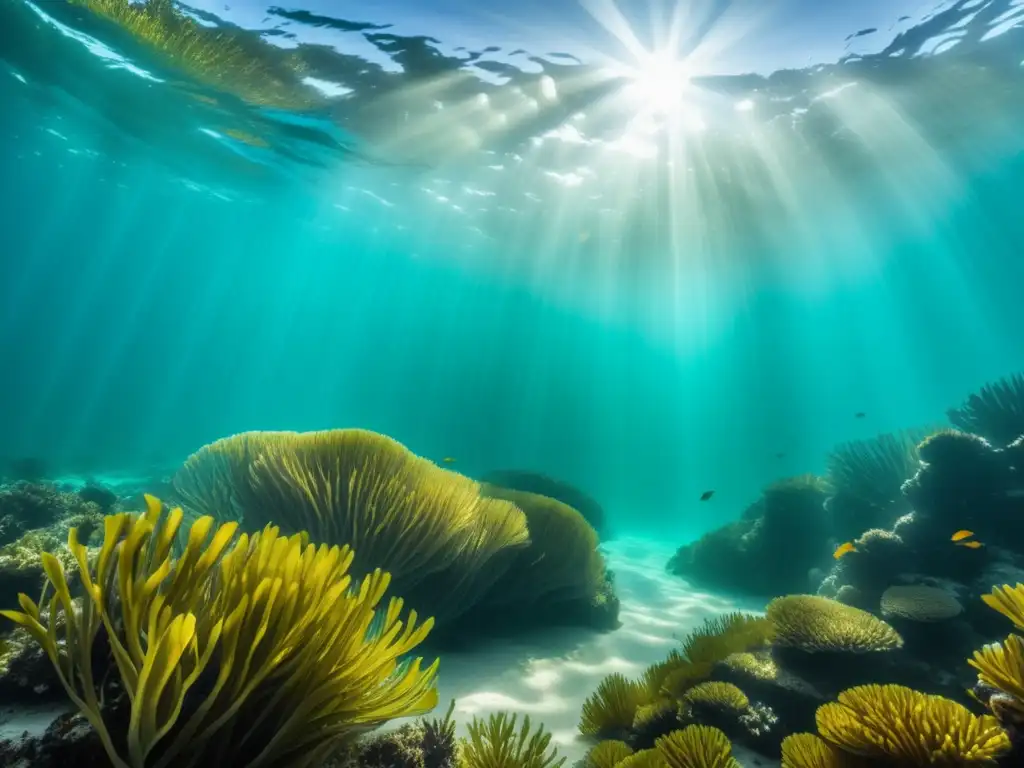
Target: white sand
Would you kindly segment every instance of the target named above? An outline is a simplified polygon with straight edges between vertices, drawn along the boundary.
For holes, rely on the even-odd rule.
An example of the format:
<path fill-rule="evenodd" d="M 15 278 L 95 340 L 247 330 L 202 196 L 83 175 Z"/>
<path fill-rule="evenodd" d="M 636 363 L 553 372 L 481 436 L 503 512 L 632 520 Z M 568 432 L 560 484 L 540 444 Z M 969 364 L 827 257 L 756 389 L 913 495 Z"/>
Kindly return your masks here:
<path fill-rule="evenodd" d="M 667 573 L 664 566 L 675 549 L 646 541 L 626 539 L 610 542 L 605 548 L 621 604 L 620 619 L 622 627 L 605 635 L 576 629 L 559 629 L 512 642 L 505 640 L 465 653 L 441 656 L 438 712 L 442 715 L 452 698 L 456 699 L 455 715 L 461 735 L 474 715 L 486 716 L 499 710 L 529 715 L 532 722 L 544 722 L 568 765 L 584 756 L 589 744 L 578 736 L 577 728 L 582 704 L 604 676 L 617 671 L 632 677 L 639 675 L 645 667 L 664 658 L 690 630 L 712 616 L 735 610 L 760 611 L 764 606 L 733 602 L 691 589 L 684 581 Z M 747 766 L 771 764 L 770 760 L 748 756 L 736 749 L 736 756 Z"/>

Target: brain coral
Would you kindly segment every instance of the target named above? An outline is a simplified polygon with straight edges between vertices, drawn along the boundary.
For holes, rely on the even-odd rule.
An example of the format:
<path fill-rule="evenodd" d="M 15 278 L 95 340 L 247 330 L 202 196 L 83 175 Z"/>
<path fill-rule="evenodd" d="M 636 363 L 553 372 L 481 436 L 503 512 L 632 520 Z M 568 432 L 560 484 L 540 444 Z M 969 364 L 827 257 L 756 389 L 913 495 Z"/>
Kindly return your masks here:
<path fill-rule="evenodd" d="M 923 622 L 941 621 L 955 617 L 962 612 L 963 607 L 956 597 L 945 590 L 924 585 L 890 586 L 881 596 L 880 606 L 883 616 Z"/>

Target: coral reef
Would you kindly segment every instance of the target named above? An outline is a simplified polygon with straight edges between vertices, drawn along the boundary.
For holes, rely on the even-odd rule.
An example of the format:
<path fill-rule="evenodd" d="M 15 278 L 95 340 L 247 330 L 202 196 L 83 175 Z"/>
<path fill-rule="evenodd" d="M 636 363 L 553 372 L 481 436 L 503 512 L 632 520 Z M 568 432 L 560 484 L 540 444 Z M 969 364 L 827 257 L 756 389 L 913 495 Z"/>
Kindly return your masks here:
<path fill-rule="evenodd" d="M 812 475 L 803 475 L 774 483 L 763 491 L 762 498 L 746 511 L 743 519 L 710 532 L 697 541 L 680 547 L 666 567 L 672 573 L 707 587 L 765 597 L 809 589 L 809 571 L 829 563 L 828 526 L 822 507 L 827 494 L 823 481 Z M 787 557 L 778 557 L 784 551 Z"/>
<path fill-rule="evenodd" d="M 598 501 L 573 485 L 540 473 L 523 470 L 494 470 L 481 477 L 481 484 L 501 487 L 511 490 L 536 494 L 554 499 L 578 511 L 604 541 L 610 536 L 604 511 Z"/>
<path fill-rule="evenodd" d="M 0 545 L 11 543 L 19 538 L 28 530 L 50 527 L 59 521 L 102 513 L 103 509 L 86 496 L 62 491 L 52 484 L 21 481 L 0 487 Z"/>
<path fill-rule="evenodd" d="M 904 485 L 903 492 L 913 506 L 917 522 L 914 543 L 928 573 L 953 576 L 962 581 L 969 581 L 985 563 L 987 553 L 968 549 L 953 551 L 946 544 L 954 530 L 971 529 L 981 542 L 1024 541 L 1024 466 L 1018 469 L 1014 449 L 995 449 L 984 438 L 952 430 L 944 430 L 928 437 L 920 446 L 921 464 L 918 470 Z"/>

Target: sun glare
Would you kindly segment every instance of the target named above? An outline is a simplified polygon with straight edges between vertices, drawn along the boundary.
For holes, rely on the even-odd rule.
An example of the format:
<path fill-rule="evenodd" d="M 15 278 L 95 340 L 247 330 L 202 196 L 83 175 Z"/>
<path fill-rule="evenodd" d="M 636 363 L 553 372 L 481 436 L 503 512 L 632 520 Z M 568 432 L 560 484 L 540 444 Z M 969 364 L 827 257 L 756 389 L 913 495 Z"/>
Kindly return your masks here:
<path fill-rule="evenodd" d="M 677 112 L 683 105 L 686 93 L 690 87 L 690 73 L 685 61 L 677 59 L 668 52 L 655 52 L 644 56 L 638 64 L 630 73 L 632 82 L 628 89 L 631 97 L 636 99 L 641 110 L 661 114 Z"/>

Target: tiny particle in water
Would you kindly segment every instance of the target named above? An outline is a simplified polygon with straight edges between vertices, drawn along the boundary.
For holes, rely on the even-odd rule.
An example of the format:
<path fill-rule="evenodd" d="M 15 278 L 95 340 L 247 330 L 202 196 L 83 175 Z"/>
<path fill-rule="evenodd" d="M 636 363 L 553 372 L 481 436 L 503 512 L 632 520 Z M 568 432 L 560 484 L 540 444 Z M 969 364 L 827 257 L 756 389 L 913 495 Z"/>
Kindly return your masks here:
<path fill-rule="evenodd" d="M 786 454 L 784 453 L 786 452 L 779 452 L 775 454 L 775 458 L 780 459 L 784 458 Z"/>
<path fill-rule="evenodd" d="M 710 490 L 703 492 L 700 498 L 701 502 L 707 501 L 711 499 L 715 492 L 714 490 Z"/>
<path fill-rule="evenodd" d="M 452 457 L 443 457 L 442 462 L 446 464 L 451 464 L 455 463 L 456 459 Z"/>

